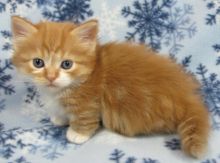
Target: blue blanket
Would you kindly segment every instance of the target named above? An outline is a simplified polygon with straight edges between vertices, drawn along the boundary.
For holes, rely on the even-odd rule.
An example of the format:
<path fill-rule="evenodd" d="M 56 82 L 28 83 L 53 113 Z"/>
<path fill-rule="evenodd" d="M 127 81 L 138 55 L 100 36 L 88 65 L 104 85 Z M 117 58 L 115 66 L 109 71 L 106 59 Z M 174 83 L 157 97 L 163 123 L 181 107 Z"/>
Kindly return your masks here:
<path fill-rule="evenodd" d="M 22 163 L 67 162 L 84 163 L 88 162 L 101 163 L 168 163 L 172 162 L 179 163 L 187 163 L 192 162 L 199 163 L 215 163 L 220 162 L 220 81 L 219 73 L 220 57 L 220 0 L 118 0 L 28 0 L 1 0 L 0 3 L 0 163 Z M 149 136 L 138 138 L 127 138 L 111 132 L 103 130 L 98 133 L 90 140 L 83 145 L 69 144 L 65 137 L 66 128 L 53 126 L 45 115 L 44 106 L 45 101 L 41 98 L 41 94 L 33 84 L 24 80 L 16 74 L 15 70 L 9 60 L 12 53 L 10 22 L 11 15 L 19 15 L 27 18 L 34 22 L 38 22 L 42 20 L 63 21 L 67 20 L 72 22 L 79 23 L 88 19 L 95 18 L 99 20 L 100 28 L 99 38 L 101 42 L 107 42 L 113 40 L 131 40 L 148 44 L 162 55 L 168 55 L 184 66 L 188 71 L 194 74 L 201 83 L 202 87 L 202 92 L 210 114 L 210 120 L 212 124 L 212 130 L 210 136 L 209 146 L 207 155 L 201 160 L 192 159 L 181 152 L 179 138 L 175 135 L 165 135 Z"/>

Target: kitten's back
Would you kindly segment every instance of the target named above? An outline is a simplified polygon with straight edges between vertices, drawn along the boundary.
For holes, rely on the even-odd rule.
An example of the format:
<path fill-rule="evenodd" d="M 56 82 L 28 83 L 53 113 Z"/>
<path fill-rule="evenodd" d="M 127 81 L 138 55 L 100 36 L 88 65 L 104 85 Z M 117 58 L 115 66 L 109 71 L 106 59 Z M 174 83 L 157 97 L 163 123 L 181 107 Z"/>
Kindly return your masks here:
<path fill-rule="evenodd" d="M 155 89 L 161 86 L 168 91 L 168 90 L 172 85 L 172 88 L 184 89 L 186 91 L 193 91 L 199 87 L 198 81 L 192 79 L 192 77 L 185 73 L 182 67 L 178 65 L 173 61 L 166 56 L 162 56 L 157 54 L 149 48 L 143 45 L 134 44 L 128 43 L 111 43 L 103 45 L 100 49 L 100 54 L 102 61 L 102 70 L 104 74 L 106 82 L 113 81 L 117 81 L 124 82 L 124 84 L 132 83 L 136 81 L 137 82 L 142 85 L 155 87 Z"/>
<path fill-rule="evenodd" d="M 200 157 L 203 153 L 207 144 L 209 128 L 208 113 L 206 108 L 203 103 L 202 99 L 198 93 L 199 84 L 190 75 L 186 74 L 180 65 L 178 65 L 171 60 L 165 57 L 157 55 L 151 50 L 141 45 L 134 45 L 127 43 L 110 43 L 100 47 L 99 56 L 101 63 L 99 68 L 102 72 L 103 95 L 102 98 L 102 119 L 105 127 L 123 134 L 129 136 L 162 132 L 178 132 L 181 138 L 182 147 L 185 152 L 195 157 Z"/>

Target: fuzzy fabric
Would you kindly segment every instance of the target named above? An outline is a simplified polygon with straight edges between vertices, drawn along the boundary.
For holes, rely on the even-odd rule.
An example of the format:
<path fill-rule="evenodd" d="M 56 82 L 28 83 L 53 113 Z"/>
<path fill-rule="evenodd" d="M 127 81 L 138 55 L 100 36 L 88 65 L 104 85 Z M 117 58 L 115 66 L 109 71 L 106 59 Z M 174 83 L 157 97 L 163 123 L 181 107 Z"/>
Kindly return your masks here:
<path fill-rule="evenodd" d="M 1 0 L 0 3 L 0 163 L 33 163 L 66 162 L 85 163 L 89 162 L 98 163 L 173 163 L 215 163 L 220 162 L 220 79 L 219 75 L 220 69 L 220 0 L 110 0 Z M 42 99 L 40 93 L 32 83 L 25 81 L 17 75 L 10 61 L 12 50 L 11 42 L 10 19 L 11 15 L 17 15 L 25 17 L 34 22 L 42 20 L 63 21 L 70 21 L 77 23 L 93 18 L 99 19 L 100 31 L 99 35 L 101 42 L 107 42 L 113 40 L 133 40 L 137 42 L 144 42 L 162 54 L 167 54 L 185 67 L 190 72 L 196 75 L 202 85 L 202 92 L 210 113 L 210 120 L 212 124 L 212 131 L 210 135 L 209 147 L 207 155 L 202 160 L 195 160 L 185 155 L 180 149 L 179 138 L 175 135 L 159 135 L 134 138 L 127 138 L 104 130 L 99 132 L 90 140 L 84 144 L 80 145 L 72 144 L 68 143 L 65 137 L 66 128 L 53 126 L 45 115 L 44 108 L 45 101 Z"/>

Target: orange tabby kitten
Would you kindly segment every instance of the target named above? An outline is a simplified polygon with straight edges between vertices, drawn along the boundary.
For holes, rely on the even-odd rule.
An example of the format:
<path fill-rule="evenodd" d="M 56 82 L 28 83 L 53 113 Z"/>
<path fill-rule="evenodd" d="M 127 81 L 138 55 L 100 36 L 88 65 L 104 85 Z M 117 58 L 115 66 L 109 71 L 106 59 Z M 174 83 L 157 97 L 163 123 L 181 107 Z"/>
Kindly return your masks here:
<path fill-rule="evenodd" d="M 58 125 L 64 125 L 69 124 L 66 136 L 69 141 L 77 143 L 82 143 L 88 140 L 100 126 L 101 121 L 104 127 L 124 135 L 129 136 L 156 133 L 170 133 L 177 132 L 180 136 L 183 150 L 190 155 L 196 157 L 200 157 L 203 153 L 207 145 L 208 134 L 210 128 L 208 118 L 208 113 L 198 92 L 199 84 L 184 72 L 181 67 L 170 60 L 157 54 L 145 46 L 127 43 L 111 43 L 100 45 L 97 41 L 98 24 L 96 20 L 89 21 L 80 25 L 76 25 L 71 23 L 41 22 L 38 24 L 33 24 L 19 17 L 12 17 L 12 26 L 14 46 L 14 54 L 12 60 L 17 69 L 32 77 L 35 82 L 43 89 L 48 96 L 49 107 L 57 111 L 51 118 L 52 122 Z"/>

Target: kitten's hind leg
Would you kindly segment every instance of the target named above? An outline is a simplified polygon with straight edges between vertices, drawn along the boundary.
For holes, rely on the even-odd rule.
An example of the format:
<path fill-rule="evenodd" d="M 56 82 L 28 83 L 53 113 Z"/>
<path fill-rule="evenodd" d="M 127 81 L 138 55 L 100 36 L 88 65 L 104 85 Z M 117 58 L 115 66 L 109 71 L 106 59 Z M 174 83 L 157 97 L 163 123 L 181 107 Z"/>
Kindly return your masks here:
<path fill-rule="evenodd" d="M 198 104 L 197 107 L 201 107 L 199 108 L 193 109 L 195 108 L 191 108 L 191 110 L 178 127 L 178 132 L 181 138 L 181 145 L 183 150 L 188 154 L 196 158 L 202 158 L 207 150 L 208 138 L 210 127 L 208 118 L 208 114 L 205 107 L 204 107 L 200 104 Z"/>

